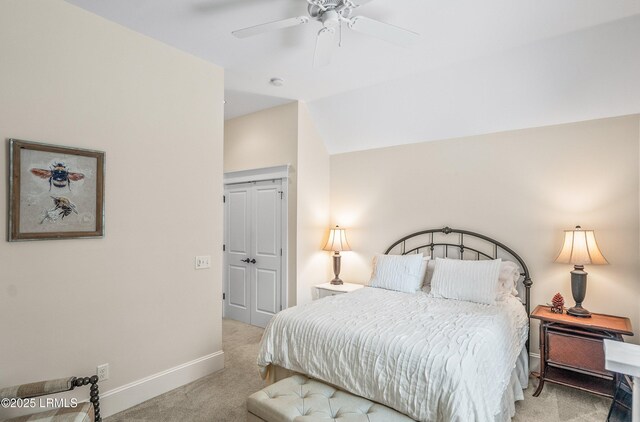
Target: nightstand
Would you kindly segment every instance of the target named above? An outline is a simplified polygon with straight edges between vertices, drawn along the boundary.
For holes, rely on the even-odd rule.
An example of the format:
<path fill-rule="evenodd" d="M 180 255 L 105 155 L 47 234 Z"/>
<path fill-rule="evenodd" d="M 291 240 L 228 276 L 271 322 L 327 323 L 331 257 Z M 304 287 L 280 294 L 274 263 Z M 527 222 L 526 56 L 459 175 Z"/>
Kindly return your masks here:
<path fill-rule="evenodd" d="M 545 381 L 563 385 L 611 398 L 614 394 L 616 382 L 616 375 L 605 368 L 605 360 L 603 343 L 605 339 L 623 341 L 622 335 L 633 335 L 630 319 L 626 318 L 593 313 L 591 318 L 582 318 L 569 315 L 552 313 L 549 306 L 538 305 L 531 315 L 531 318 L 540 320 L 540 374 L 533 374 L 539 378 L 539 385 L 533 396 L 538 397 L 542 391 Z"/>
<path fill-rule="evenodd" d="M 325 284 L 316 285 L 315 287 L 318 293 L 318 298 L 353 292 L 354 291 L 365 287 L 364 285 L 358 284 L 349 283 L 345 283 L 341 285 L 334 285 L 330 283 L 323 283 Z"/>

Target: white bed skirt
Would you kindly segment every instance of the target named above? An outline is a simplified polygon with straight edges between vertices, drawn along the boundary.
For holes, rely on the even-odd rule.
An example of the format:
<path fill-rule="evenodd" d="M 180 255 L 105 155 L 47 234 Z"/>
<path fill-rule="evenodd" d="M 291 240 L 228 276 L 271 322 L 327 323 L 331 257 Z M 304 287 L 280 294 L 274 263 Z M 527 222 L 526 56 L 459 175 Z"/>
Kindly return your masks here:
<path fill-rule="evenodd" d="M 515 414 L 515 402 L 524 400 L 524 395 L 523 391 L 528 388 L 529 374 L 529 355 L 525 346 L 518 357 L 515 367 L 512 372 L 509 383 L 503 395 L 501 403 L 501 412 L 495 416 L 495 422 L 510 422 Z M 296 372 L 274 365 L 270 365 L 265 381 L 268 385 L 297 374 Z"/>
<path fill-rule="evenodd" d="M 495 418 L 495 422 L 506 422 L 511 421 L 515 414 L 515 402 L 518 401 L 524 400 L 524 395 L 523 391 L 528 387 L 529 373 L 529 356 L 526 347 L 524 347 L 517 359 L 515 367 L 511 374 L 510 381 L 503 395 L 501 405 L 502 410 Z"/>

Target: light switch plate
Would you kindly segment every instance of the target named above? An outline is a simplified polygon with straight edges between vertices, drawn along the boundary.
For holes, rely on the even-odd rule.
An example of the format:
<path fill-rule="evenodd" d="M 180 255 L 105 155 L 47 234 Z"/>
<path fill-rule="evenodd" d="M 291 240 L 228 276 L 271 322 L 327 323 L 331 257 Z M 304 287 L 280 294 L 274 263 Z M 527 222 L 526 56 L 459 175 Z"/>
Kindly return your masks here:
<path fill-rule="evenodd" d="M 196 256 L 195 261 L 195 269 L 203 269 L 210 268 L 211 266 L 211 256 Z"/>

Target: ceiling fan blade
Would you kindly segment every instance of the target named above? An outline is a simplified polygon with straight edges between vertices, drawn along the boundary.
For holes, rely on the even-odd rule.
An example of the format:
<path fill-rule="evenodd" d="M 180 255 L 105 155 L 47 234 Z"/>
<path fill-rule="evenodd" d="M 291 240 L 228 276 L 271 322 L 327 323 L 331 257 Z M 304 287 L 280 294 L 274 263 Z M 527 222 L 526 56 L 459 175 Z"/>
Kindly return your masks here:
<path fill-rule="evenodd" d="M 314 67 L 320 67 L 328 65 L 330 62 L 334 51 L 337 45 L 336 38 L 336 27 L 324 27 L 318 32 L 314 60 Z"/>
<path fill-rule="evenodd" d="M 282 20 L 259 25 L 247 28 L 234 31 L 232 33 L 235 37 L 240 38 L 244 38 L 253 36 L 261 34 L 267 32 L 296 26 L 305 24 L 309 22 L 309 17 L 305 16 L 298 16 L 300 17 L 291 18 Z"/>
<path fill-rule="evenodd" d="M 261 3 L 263 0 L 200 0 L 192 6 L 193 10 L 200 13 L 212 13 L 222 11 L 233 8 L 237 8 L 240 6 L 249 6 L 253 3 Z"/>
<path fill-rule="evenodd" d="M 419 40 L 420 36 L 419 34 L 409 30 L 362 16 L 358 16 L 351 19 L 349 27 L 354 30 L 370 36 L 376 37 L 385 41 L 404 46 L 408 46 L 413 44 Z"/>
<path fill-rule="evenodd" d="M 361 6 L 368 3 L 372 1 L 373 0 L 350 0 L 353 5 L 357 7 Z"/>

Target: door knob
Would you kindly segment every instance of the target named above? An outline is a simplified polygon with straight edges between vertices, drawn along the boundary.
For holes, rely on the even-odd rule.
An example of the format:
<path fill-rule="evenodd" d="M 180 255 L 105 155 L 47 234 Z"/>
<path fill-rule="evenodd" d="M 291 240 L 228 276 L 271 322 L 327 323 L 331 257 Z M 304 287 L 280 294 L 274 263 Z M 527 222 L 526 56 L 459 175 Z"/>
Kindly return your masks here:
<path fill-rule="evenodd" d="M 253 264 L 255 264 L 257 261 L 254 259 L 253 258 L 250 262 Z"/>
<path fill-rule="evenodd" d="M 250 261 L 248 257 L 247 259 L 240 260 L 242 261 L 240 262 L 250 263 Z"/>

